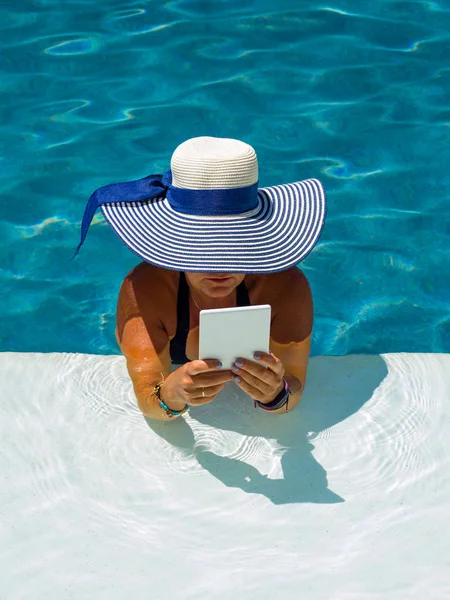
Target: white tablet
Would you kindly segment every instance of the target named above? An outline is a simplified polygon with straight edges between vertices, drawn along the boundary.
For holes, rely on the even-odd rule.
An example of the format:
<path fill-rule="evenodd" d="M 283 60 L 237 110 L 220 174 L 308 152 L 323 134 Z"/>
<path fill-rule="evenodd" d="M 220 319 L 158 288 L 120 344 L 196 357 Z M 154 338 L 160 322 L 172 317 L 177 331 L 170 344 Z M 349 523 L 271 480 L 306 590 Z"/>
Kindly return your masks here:
<path fill-rule="evenodd" d="M 253 352 L 258 351 L 269 352 L 269 346 L 271 315 L 271 305 L 256 305 L 254 306 L 204 310 L 200 311 L 199 346 L 199 359 L 205 359 L 209 358 L 221 360 L 224 369 L 230 369 L 235 359 L 239 357 L 253 360 Z"/>

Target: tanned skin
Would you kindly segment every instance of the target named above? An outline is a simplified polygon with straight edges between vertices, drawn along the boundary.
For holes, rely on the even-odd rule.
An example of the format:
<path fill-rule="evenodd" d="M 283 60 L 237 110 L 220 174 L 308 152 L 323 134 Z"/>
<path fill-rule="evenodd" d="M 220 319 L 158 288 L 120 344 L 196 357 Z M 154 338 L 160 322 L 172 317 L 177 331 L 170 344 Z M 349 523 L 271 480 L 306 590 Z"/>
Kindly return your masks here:
<path fill-rule="evenodd" d="M 152 393 L 153 387 L 162 380 L 161 397 L 171 410 L 181 410 L 185 405 L 196 406 L 214 401 L 225 385 L 237 385 L 247 393 L 250 401 L 256 399 L 263 403 L 271 402 L 284 387 L 283 378 L 287 380 L 292 392 L 288 405 L 289 412 L 300 402 L 305 383 L 310 350 L 311 334 L 313 322 L 313 303 L 309 284 L 303 272 L 296 267 L 277 273 L 264 275 L 223 273 L 185 273 L 193 300 L 190 304 L 190 326 L 186 347 L 186 355 L 190 361 L 173 371 L 170 355 L 170 341 L 175 335 L 177 323 L 177 301 L 179 272 L 164 269 L 142 262 L 126 276 L 122 284 L 118 299 L 116 337 L 126 361 L 128 371 L 132 381 L 138 405 L 144 415 L 157 420 L 172 420 L 160 406 Z M 241 359 L 243 364 L 230 370 L 217 369 L 217 360 L 198 360 L 199 332 L 199 309 L 222 308 L 235 306 L 237 285 L 245 281 L 251 305 L 271 304 L 272 312 L 269 355 L 261 351 L 260 358 L 252 361 Z M 286 406 L 267 414 L 286 413 Z"/>

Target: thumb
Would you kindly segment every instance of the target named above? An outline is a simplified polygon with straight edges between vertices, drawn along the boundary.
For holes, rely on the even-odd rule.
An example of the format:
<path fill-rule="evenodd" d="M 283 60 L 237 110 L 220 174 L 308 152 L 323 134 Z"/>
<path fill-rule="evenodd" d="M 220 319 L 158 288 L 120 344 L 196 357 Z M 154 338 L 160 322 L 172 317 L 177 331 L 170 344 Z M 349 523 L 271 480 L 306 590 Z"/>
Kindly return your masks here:
<path fill-rule="evenodd" d="M 201 373 L 208 371 L 218 370 L 218 369 L 222 368 L 222 363 L 216 359 L 208 359 L 202 360 L 194 360 L 188 363 L 187 368 L 188 373 L 192 376 Z"/>

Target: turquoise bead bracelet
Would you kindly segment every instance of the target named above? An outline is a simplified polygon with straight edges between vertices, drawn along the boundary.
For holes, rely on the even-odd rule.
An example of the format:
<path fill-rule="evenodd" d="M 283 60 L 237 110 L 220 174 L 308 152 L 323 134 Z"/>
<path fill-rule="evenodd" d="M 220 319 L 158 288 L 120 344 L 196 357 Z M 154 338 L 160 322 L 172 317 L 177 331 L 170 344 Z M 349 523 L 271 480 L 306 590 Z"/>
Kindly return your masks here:
<path fill-rule="evenodd" d="M 169 418 L 170 418 L 184 414 L 188 409 L 187 403 L 184 408 L 179 411 L 170 409 L 165 402 L 161 399 L 161 386 L 163 382 L 161 381 L 160 383 L 156 384 L 153 390 L 152 394 L 157 400 L 160 407 L 164 409 Z"/>

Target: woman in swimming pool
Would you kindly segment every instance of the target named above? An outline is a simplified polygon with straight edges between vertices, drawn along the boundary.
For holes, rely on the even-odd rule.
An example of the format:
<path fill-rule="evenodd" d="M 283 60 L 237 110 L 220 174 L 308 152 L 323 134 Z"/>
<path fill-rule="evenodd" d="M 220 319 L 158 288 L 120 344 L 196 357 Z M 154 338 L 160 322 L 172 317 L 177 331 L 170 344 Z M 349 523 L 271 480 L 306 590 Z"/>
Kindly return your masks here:
<path fill-rule="evenodd" d="M 309 359 L 313 312 L 311 293 L 306 277 L 296 266 L 312 250 L 320 235 L 325 217 L 326 205 L 323 188 L 316 179 L 258 190 L 258 166 L 255 151 L 248 144 L 232 139 L 201 137 L 188 140 L 176 148 L 171 161 L 171 171 L 132 182 L 105 186 L 91 196 L 83 218 L 81 246 L 98 205 L 115 232 L 128 247 L 145 261 L 130 272 L 122 284 L 118 301 L 116 337 L 125 357 L 139 407 L 146 416 L 160 420 L 174 420 L 190 407 L 213 402 L 228 381 L 232 381 L 247 393 L 257 407 L 268 412 L 283 413 L 292 410 L 301 399 Z M 250 305 L 271 304 L 270 353 L 257 352 L 252 361 L 239 358 L 231 370 L 218 370 L 217 360 L 198 360 L 199 314 L 202 309 Z"/>

